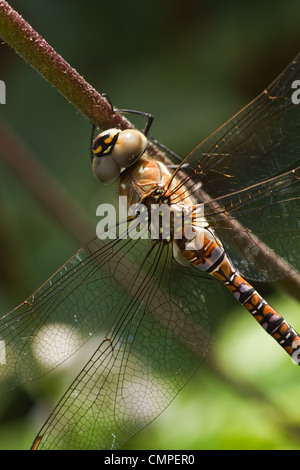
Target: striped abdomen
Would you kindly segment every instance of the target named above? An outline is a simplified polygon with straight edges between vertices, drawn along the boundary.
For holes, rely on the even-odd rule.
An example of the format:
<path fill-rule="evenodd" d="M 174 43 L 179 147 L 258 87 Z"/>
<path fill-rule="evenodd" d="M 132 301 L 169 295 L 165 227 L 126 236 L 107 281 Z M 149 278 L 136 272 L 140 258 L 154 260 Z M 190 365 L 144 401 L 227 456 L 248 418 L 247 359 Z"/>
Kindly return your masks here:
<path fill-rule="evenodd" d="M 209 273 L 223 282 L 236 298 L 251 314 L 267 333 L 273 337 L 285 350 L 297 364 L 300 364 L 300 337 L 278 312 L 269 305 L 247 281 L 237 272 L 228 258 L 221 244 L 210 229 L 202 229 L 198 231 L 201 236 L 201 248 L 189 250 L 183 248 L 181 243 L 181 251 L 185 258 L 187 260 L 195 266 Z"/>

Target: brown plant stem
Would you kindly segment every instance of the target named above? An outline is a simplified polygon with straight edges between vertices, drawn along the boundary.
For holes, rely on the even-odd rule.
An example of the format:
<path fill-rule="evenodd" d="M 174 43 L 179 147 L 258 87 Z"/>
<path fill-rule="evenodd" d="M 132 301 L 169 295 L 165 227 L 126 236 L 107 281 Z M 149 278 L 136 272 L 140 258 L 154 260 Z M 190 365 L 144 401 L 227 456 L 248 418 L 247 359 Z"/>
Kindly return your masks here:
<path fill-rule="evenodd" d="M 53 86 L 89 120 L 102 129 L 117 127 L 122 129 L 135 127 L 120 114 L 112 110 L 110 105 L 103 96 L 96 91 L 90 84 L 85 81 L 83 77 L 62 58 L 6 1 L 0 0 L 0 36 L 22 57 Z M 169 165 L 171 161 L 150 142 L 148 149 L 151 154 L 157 156 Z"/>

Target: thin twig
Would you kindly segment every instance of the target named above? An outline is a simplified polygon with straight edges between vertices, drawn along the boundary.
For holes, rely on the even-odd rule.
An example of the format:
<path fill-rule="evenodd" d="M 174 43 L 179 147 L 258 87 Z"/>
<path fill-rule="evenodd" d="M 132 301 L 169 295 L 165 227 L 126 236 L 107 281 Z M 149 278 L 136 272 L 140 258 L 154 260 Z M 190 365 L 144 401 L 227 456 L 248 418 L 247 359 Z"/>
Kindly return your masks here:
<path fill-rule="evenodd" d="M 110 105 L 104 97 L 100 94 L 46 42 L 6 1 L 0 0 L 0 36 L 22 57 L 53 86 L 89 120 L 102 129 L 117 127 L 122 129 L 135 127 L 119 113 L 113 111 Z M 167 164 L 171 164 L 170 160 L 150 142 L 147 150 L 154 156 L 158 157 Z"/>

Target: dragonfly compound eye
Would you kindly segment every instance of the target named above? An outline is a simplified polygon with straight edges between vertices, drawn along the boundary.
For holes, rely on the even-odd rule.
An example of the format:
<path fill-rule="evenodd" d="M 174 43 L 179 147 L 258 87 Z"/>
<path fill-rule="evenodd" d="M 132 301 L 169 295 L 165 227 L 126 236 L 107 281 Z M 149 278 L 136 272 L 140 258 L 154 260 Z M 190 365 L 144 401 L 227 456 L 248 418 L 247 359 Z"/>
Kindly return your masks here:
<path fill-rule="evenodd" d="M 98 135 L 92 145 L 92 152 L 94 156 L 93 163 L 93 171 L 97 179 L 104 183 L 109 184 L 116 180 L 119 176 L 122 170 L 132 165 L 142 155 L 146 148 L 148 142 L 146 137 L 139 131 L 132 129 L 128 129 L 121 131 L 118 129 L 110 129 Z"/>

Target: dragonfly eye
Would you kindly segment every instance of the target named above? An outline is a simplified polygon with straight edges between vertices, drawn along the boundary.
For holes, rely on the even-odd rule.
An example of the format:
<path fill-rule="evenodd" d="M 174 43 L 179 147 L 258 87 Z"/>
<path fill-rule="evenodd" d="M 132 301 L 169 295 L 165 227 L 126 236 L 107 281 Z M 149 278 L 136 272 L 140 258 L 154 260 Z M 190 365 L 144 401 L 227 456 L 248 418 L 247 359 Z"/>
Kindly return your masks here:
<path fill-rule="evenodd" d="M 108 184 L 113 182 L 119 177 L 122 170 L 132 165 L 144 152 L 148 143 L 147 139 L 143 133 L 133 129 L 127 129 L 123 131 L 116 129 L 110 129 L 98 135 L 95 139 L 92 145 L 92 152 L 94 156 L 93 163 L 93 171 L 97 179 L 104 183 Z"/>

